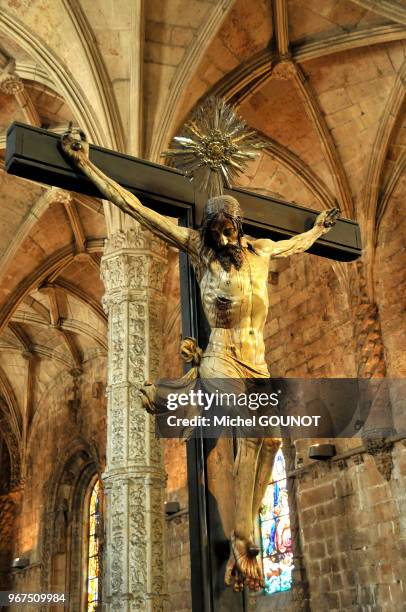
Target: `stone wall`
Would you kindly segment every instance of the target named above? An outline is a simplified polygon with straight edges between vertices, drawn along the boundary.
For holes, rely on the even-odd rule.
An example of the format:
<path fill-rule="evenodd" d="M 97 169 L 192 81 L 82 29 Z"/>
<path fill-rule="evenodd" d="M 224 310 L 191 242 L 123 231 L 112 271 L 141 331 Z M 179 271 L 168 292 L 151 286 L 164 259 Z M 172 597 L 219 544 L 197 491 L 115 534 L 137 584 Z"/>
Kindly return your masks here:
<path fill-rule="evenodd" d="M 383 474 L 379 471 L 374 457 L 364 451 L 354 452 L 350 457 L 327 463 L 315 462 L 300 470 L 296 476 L 298 484 L 298 508 L 300 519 L 302 545 L 310 591 L 312 610 L 401 610 L 404 602 L 404 594 L 406 569 L 405 560 L 405 483 L 406 450 L 403 442 L 398 442 L 392 453 L 394 467 L 391 480 L 387 481 Z"/>
<path fill-rule="evenodd" d="M 406 246 L 406 217 L 404 213 L 404 195 L 402 198 L 402 181 L 391 205 L 384 217 L 380 226 L 377 242 L 375 269 L 375 287 L 376 297 L 379 307 L 383 338 L 386 351 L 385 352 L 388 376 L 393 377 L 406 376 L 406 363 L 404 349 L 404 323 L 405 319 L 404 300 L 406 280 L 405 252 Z"/>
<path fill-rule="evenodd" d="M 404 439 L 385 445 L 362 443 L 361 439 L 335 439 L 337 457 L 327 462 L 308 460 L 308 448 L 313 440 L 303 440 L 296 443 L 296 469 L 290 476 L 296 479 L 300 541 L 309 588 L 311 610 L 360 610 L 400 610 L 404 604 L 405 575 L 405 483 L 406 447 Z M 353 377 L 357 375 L 353 322 L 348 295 L 338 280 L 331 262 L 307 254 L 273 264 L 269 278 L 270 313 L 265 332 L 269 367 L 273 376 L 308 377 Z M 402 334 L 404 327 L 404 311 L 400 297 L 405 280 L 404 263 L 405 227 L 397 202 L 382 220 L 374 269 L 375 297 L 382 328 L 385 357 L 389 377 L 403 376 L 405 365 Z M 400 412 L 400 398 L 392 398 L 393 409 Z M 277 597 L 267 605 L 280 609 L 281 601 Z M 265 605 L 259 597 L 256 611 Z"/>
<path fill-rule="evenodd" d="M 352 324 L 347 295 L 340 285 L 330 261 L 310 254 L 294 256 L 287 260 L 273 261 L 269 280 L 269 314 L 264 333 L 266 345 L 268 365 L 272 376 L 303 377 L 350 377 L 356 375 L 356 371 L 353 347 Z"/>

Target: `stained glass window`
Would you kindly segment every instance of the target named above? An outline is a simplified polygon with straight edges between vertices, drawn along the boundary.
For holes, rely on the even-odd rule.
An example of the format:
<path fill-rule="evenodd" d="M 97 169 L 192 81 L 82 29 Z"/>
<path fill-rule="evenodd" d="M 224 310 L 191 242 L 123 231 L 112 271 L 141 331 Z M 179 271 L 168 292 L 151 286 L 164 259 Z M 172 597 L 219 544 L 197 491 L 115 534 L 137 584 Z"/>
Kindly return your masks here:
<path fill-rule="evenodd" d="M 260 514 L 261 545 L 263 566 L 265 581 L 265 594 L 271 594 L 289 590 L 292 585 L 293 560 L 287 486 L 284 454 L 281 449 L 276 454 L 270 483 L 266 492 Z"/>
<path fill-rule="evenodd" d="M 89 511 L 88 551 L 88 567 L 87 590 L 87 612 L 96 612 L 100 601 L 100 528 L 101 524 L 100 503 L 100 481 L 97 480 L 92 490 L 90 498 Z"/>

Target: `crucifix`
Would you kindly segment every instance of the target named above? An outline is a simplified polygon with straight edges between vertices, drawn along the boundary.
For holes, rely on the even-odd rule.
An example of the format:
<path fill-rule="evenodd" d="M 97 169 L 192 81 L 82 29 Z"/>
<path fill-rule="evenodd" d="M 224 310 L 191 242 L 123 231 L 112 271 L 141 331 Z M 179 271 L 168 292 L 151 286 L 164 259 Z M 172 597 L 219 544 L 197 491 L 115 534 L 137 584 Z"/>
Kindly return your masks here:
<path fill-rule="evenodd" d="M 44 131 L 14 123 L 9 131 L 6 166 L 8 172 L 64 188 L 109 199 L 169 243 L 178 247 L 189 257 L 201 289 L 203 308 L 212 330 L 207 351 L 203 356 L 200 372 L 203 378 L 210 378 L 209 371 L 219 372 L 218 346 L 222 346 L 222 360 L 227 366 L 222 376 L 263 377 L 269 376 L 264 359 L 262 328 L 267 312 L 253 312 L 254 297 L 265 302 L 268 259 L 306 251 L 345 261 L 353 260 L 361 253 L 358 225 L 348 220 L 338 220 L 334 228 L 336 212 L 318 214 L 292 204 L 238 190 L 230 190 L 225 196 L 210 198 L 203 208 L 203 196 L 197 196 L 182 175 L 171 169 L 88 145 L 82 137 L 67 136 L 62 142 L 65 158 L 58 146 L 58 136 Z M 213 565 L 214 536 L 211 542 L 211 560 L 202 553 L 206 530 L 209 538 L 215 533 L 211 518 L 214 513 L 208 490 L 201 490 L 202 474 L 207 473 L 207 454 L 203 440 L 198 437 L 188 447 L 189 483 L 191 503 L 191 524 L 200 524 L 197 533 L 192 531 L 192 574 L 194 609 L 212 609 L 209 601 L 213 601 L 213 577 L 207 569 Z M 245 584 L 254 591 L 264 585 L 256 558 L 258 551 L 252 538 L 252 516 L 247 518 L 246 500 L 251 497 L 251 506 L 257 507 L 262 498 L 259 494 L 267 483 L 265 471 L 259 470 L 254 483 L 247 471 L 241 470 L 241 483 L 236 484 L 236 526 L 230 536 L 231 551 L 226 570 L 226 580 L 239 593 Z M 183 263 L 183 285 L 186 279 L 183 302 L 188 304 L 184 334 L 196 336 L 196 317 L 189 313 L 196 307 L 191 273 Z M 279 445 L 272 442 L 262 447 L 248 441 L 240 443 L 240 454 L 250 458 L 253 465 L 264 463 Z M 254 241 L 247 241 L 243 234 L 240 204 L 244 210 L 246 231 Z M 168 223 L 161 214 L 178 216 L 179 226 Z M 200 233 L 193 228 L 194 222 L 203 213 L 203 224 Z M 244 312 L 247 305 L 247 324 L 235 320 Z M 235 286 L 246 288 L 245 295 L 236 295 Z M 236 374 L 235 364 L 239 365 L 246 374 Z M 221 295 L 215 292 L 219 284 L 223 284 Z M 203 292 L 201 283 L 204 278 L 204 287 L 214 290 Z M 252 488 L 251 494 L 245 495 L 246 488 Z M 208 602 L 202 608 L 198 601 Z M 238 275 L 238 284 L 232 281 Z"/>

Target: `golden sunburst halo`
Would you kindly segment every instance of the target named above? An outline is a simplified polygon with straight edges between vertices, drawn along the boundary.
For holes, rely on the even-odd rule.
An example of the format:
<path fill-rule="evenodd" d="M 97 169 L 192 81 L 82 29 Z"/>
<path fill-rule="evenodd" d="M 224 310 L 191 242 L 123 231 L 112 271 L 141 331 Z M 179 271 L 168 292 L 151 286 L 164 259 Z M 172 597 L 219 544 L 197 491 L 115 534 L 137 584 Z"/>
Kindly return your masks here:
<path fill-rule="evenodd" d="M 256 158 L 264 144 L 258 137 L 255 131 L 249 128 L 243 119 L 239 117 L 234 108 L 226 103 L 223 99 L 212 97 L 197 108 L 192 117 L 184 126 L 182 132 L 179 136 L 174 137 L 171 148 L 162 155 L 173 160 L 173 165 L 187 175 L 194 183 L 197 189 L 206 192 L 209 197 L 221 195 L 225 187 L 231 189 L 234 181 L 247 168 L 247 162 Z"/>

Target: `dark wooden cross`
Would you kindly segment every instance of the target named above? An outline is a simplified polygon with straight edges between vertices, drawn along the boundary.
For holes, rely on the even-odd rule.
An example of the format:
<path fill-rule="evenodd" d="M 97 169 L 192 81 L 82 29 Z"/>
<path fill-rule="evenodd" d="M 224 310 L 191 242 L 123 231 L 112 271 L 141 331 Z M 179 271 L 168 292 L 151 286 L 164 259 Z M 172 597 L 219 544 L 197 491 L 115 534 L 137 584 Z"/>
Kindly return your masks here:
<path fill-rule="evenodd" d="M 140 198 L 142 203 L 164 214 L 181 217 L 189 208 L 193 224 L 199 222 L 205 199 L 204 194 L 195 192 L 192 184 L 177 170 L 99 147 L 90 145 L 90 158 L 103 172 Z M 7 133 L 6 171 L 11 174 L 65 189 L 97 197 L 103 197 L 95 186 L 66 160 L 59 147 L 59 136 L 55 133 L 16 122 L 11 125 Z M 275 240 L 288 238 L 312 228 L 318 212 L 285 201 L 239 189 L 228 191 L 238 199 L 244 212 L 246 233 L 256 237 L 268 237 Z M 358 224 L 348 219 L 339 219 L 333 229 L 314 244 L 307 252 L 337 260 L 348 261 L 356 259 L 361 253 L 361 242 Z"/>
<path fill-rule="evenodd" d="M 231 609 L 236 612 L 247 609 L 244 597 L 224 588 L 221 575 L 226 556 L 224 534 L 219 532 L 217 504 L 208 491 L 206 458 L 211 449 L 212 441 L 199 437 L 188 442 L 189 525 L 190 529 L 192 594 L 193 612 L 204 612 Z M 203 194 L 195 193 L 193 186 L 181 173 L 168 167 L 91 145 L 90 158 L 102 171 L 138 197 L 142 203 L 163 214 L 177 217 L 181 224 L 191 227 L 199 222 L 205 199 Z M 92 183 L 66 160 L 59 147 L 59 135 L 48 131 L 19 123 L 12 123 L 7 134 L 6 171 L 11 174 L 61 188 L 97 197 L 103 197 Z M 268 237 L 275 240 L 288 238 L 312 228 L 318 212 L 281 200 L 234 188 L 230 193 L 239 200 L 245 216 L 244 231 L 253 237 Z M 353 220 L 339 219 L 331 231 L 320 239 L 309 249 L 310 253 L 341 261 L 352 261 L 362 253 L 359 227 Z M 198 337 L 200 347 L 205 345 L 207 330 L 204 325 L 192 270 L 185 255 L 180 254 L 181 283 L 182 335 Z"/>

